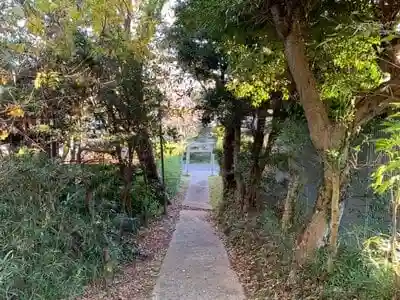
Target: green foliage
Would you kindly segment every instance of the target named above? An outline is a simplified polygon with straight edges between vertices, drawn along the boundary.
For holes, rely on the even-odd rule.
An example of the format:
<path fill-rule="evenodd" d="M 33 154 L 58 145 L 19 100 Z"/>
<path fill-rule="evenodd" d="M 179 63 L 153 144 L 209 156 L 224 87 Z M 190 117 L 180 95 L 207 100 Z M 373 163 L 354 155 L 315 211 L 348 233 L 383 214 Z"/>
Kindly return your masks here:
<path fill-rule="evenodd" d="M 209 188 L 209 200 L 212 207 L 214 211 L 218 214 L 219 209 L 222 202 L 222 196 L 223 186 L 222 177 L 220 176 L 211 176 L 208 178 Z"/>
<path fill-rule="evenodd" d="M 290 118 L 285 120 L 282 124 L 279 124 L 281 130 L 276 142 L 275 142 L 278 149 L 283 149 L 280 151 L 287 153 L 290 157 L 301 153 L 305 146 L 311 142 L 309 136 L 309 134 L 306 122 L 304 121 L 292 118 Z"/>
<path fill-rule="evenodd" d="M 1 175 L 1 204 L 0 212 L 2 220 L 1 231 L 1 254 L 2 259 L 0 293 L 6 300 L 15 297 L 19 299 L 61 299 L 69 296 L 73 293 L 80 293 L 89 279 L 101 277 L 103 270 L 103 249 L 109 246 L 112 258 L 116 261 L 123 258 L 122 248 L 118 241 L 116 233 L 110 224 L 112 212 L 104 207 L 106 203 L 99 190 L 95 190 L 95 206 L 91 215 L 86 214 L 84 205 L 85 189 L 81 182 L 89 180 L 94 174 L 87 170 L 66 166 L 60 166 L 44 159 L 22 157 L 17 159 L 11 158 L 2 162 Z"/>
<path fill-rule="evenodd" d="M 285 100 L 289 99 L 289 92 L 287 88 L 289 81 L 285 78 L 286 66 L 284 57 L 279 45 L 274 45 L 275 49 L 271 49 L 267 46 L 251 47 L 227 41 L 224 45 L 227 49 L 230 72 L 234 79 L 228 84 L 228 88 L 232 90 L 235 96 L 239 98 L 246 98 L 251 99 L 251 103 L 257 107 L 269 99 L 272 92 L 282 92 Z"/>
<path fill-rule="evenodd" d="M 103 276 L 104 269 L 103 250 L 109 249 L 112 264 L 116 266 L 123 261 L 130 260 L 134 257 L 136 249 L 129 240 L 129 234 L 120 238 L 119 229 L 113 222 L 119 215 L 120 193 L 120 182 L 115 166 L 95 166 L 61 165 L 34 155 L 25 155 L 13 157 L 1 161 L 1 196 L 0 215 L 2 220 L 0 228 L 0 294 L 2 299 L 63 299 L 80 294 L 89 281 Z M 143 213 L 145 205 L 157 213 L 157 200 L 149 196 L 144 186 L 136 182 L 133 189 L 132 196 L 134 211 L 137 216 Z M 90 213 L 85 205 L 86 190 L 89 186 L 93 188 L 93 197 L 89 203 Z M 118 271 L 114 268 L 111 272 Z"/>
<path fill-rule="evenodd" d="M 344 245 L 339 248 L 337 257 L 335 261 L 335 268 L 329 276 L 324 284 L 323 299 L 331 300 L 342 299 L 358 299 L 363 300 L 374 299 L 391 300 L 394 294 L 392 278 L 391 274 L 383 269 L 379 269 L 371 268 L 367 257 L 363 254 L 362 249 L 358 249 Z M 326 261 L 328 253 L 322 249 L 318 254 L 315 261 L 307 268 L 303 274 L 304 277 L 315 278 L 326 272 Z"/>
<path fill-rule="evenodd" d="M 400 155 L 399 151 L 400 143 L 400 129 L 398 117 L 394 117 L 394 118 L 384 123 L 385 127 L 386 127 L 384 131 L 390 135 L 389 137 L 376 140 L 376 146 L 377 150 L 383 153 L 388 159 L 387 163 L 379 166 L 372 176 L 374 180 L 372 186 L 375 191 L 379 193 L 384 193 L 392 189 L 396 190 L 400 188 Z"/>
<path fill-rule="evenodd" d="M 164 157 L 167 157 L 178 156 L 182 155 L 185 150 L 185 144 L 182 142 L 175 142 L 168 141 L 164 142 Z M 155 148 L 156 155 L 159 159 L 160 157 L 160 144 L 158 143 L 156 143 L 154 148 Z"/>
<path fill-rule="evenodd" d="M 314 63 L 316 67 L 321 91 L 321 98 L 329 104 L 331 109 L 331 115 L 335 120 L 340 121 L 350 120 L 353 115 L 354 97 L 361 92 L 366 92 L 375 88 L 381 84 L 382 76 L 377 55 L 376 48 L 381 42 L 378 27 L 370 24 L 360 24 L 356 23 L 348 25 L 338 25 L 333 33 L 317 46 L 315 51 L 318 55 Z"/>

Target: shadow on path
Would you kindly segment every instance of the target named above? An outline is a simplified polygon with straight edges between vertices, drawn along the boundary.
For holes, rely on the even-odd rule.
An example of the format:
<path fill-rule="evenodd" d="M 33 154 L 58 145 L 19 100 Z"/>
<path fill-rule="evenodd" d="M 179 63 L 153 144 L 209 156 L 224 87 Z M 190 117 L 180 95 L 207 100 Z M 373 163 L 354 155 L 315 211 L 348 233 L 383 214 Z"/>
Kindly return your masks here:
<path fill-rule="evenodd" d="M 207 210 L 211 209 L 208 199 L 208 177 L 211 172 L 200 170 L 191 173 L 191 181 L 183 205 L 189 209 L 180 211 L 180 218 L 170 244 L 153 293 L 153 300 L 240 300 L 245 299 L 244 293 L 236 275 L 230 266 L 227 254 L 222 243 L 207 220 L 207 212 L 198 209 Z"/>

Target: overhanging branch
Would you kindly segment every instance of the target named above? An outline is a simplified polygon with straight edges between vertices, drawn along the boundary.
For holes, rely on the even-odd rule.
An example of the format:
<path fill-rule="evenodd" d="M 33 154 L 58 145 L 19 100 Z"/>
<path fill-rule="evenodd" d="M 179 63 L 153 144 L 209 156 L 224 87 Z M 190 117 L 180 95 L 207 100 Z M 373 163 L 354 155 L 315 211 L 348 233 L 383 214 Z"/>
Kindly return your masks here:
<path fill-rule="evenodd" d="M 400 76 L 389 81 L 385 86 L 381 87 L 373 93 L 363 97 L 356 103 L 355 108 L 355 123 L 356 127 L 361 126 L 377 116 L 381 115 L 390 110 L 392 103 L 400 103 Z"/>

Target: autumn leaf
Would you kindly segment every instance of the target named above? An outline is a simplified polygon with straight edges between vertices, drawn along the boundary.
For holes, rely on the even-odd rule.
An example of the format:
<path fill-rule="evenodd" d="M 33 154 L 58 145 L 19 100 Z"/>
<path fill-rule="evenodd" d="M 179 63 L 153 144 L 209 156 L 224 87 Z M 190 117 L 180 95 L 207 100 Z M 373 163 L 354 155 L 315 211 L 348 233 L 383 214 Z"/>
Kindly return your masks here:
<path fill-rule="evenodd" d="M 8 110 L 7 115 L 16 118 L 23 117 L 25 112 L 24 111 L 21 106 L 17 105 L 12 105 Z"/>
<path fill-rule="evenodd" d="M 44 124 L 39 124 L 41 125 L 38 125 L 36 129 L 37 129 L 38 132 L 48 132 L 50 131 L 50 127 L 48 125 Z"/>
<path fill-rule="evenodd" d="M 9 136 L 9 132 L 6 130 L 0 130 L 0 140 L 4 140 Z"/>
<path fill-rule="evenodd" d="M 8 78 L 4 77 L 0 77 L 0 85 L 6 85 L 8 82 Z"/>
<path fill-rule="evenodd" d="M 39 89 L 41 85 L 42 73 L 38 72 L 34 81 L 34 85 L 35 89 Z"/>

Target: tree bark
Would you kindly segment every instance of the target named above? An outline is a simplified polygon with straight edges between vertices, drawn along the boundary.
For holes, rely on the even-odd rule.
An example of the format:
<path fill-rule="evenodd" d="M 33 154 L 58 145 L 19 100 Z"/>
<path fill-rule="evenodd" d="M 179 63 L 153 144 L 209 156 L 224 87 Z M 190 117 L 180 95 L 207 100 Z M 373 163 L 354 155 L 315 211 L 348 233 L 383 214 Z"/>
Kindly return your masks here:
<path fill-rule="evenodd" d="M 331 204 L 330 227 L 329 249 L 330 251 L 328 261 L 328 272 L 333 272 L 334 263 L 333 263 L 337 253 L 337 246 L 339 229 L 340 219 L 340 171 L 334 170 L 331 177 L 332 191 Z"/>
<path fill-rule="evenodd" d="M 321 244 L 327 229 L 329 228 L 329 224 L 328 220 L 329 216 L 330 203 L 332 196 L 332 178 L 333 174 L 331 169 L 325 165 L 324 170 L 323 181 L 320 187 L 314 210 L 311 217 L 300 234 L 297 240 L 295 254 L 295 259 L 298 265 L 302 265 L 306 263 L 309 258 L 314 255 L 314 252 L 318 249 Z"/>
<path fill-rule="evenodd" d="M 306 53 L 306 48 L 303 36 L 301 30 L 301 25 L 299 13 L 299 8 L 293 8 L 293 15 L 289 16 L 283 13 L 280 5 L 273 5 L 271 11 L 275 25 L 277 31 L 284 43 L 284 50 L 290 72 L 296 85 L 300 98 L 300 102 L 303 107 L 304 111 L 306 117 L 311 138 L 316 149 L 319 150 L 329 149 L 331 124 L 325 104 L 321 101 L 315 77 L 310 67 Z"/>
<path fill-rule="evenodd" d="M 241 138 L 241 118 L 236 118 L 234 122 L 234 138 L 235 136 L 234 143 L 234 176 L 236 188 L 236 200 L 238 200 L 241 211 L 247 211 L 248 207 L 247 207 L 245 202 L 246 188 L 241 168 L 240 169 L 240 164 Z"/>
<path fill-rule="evenodd" d="M 271 7 L 271 11 L 277 31 L 284 43 L 284 50 L 290 72 L 296 85 L 296 88 L 300 96 L 300 102 L 304 110 L 307 121 L 311 139 L 316 150 L 320 152 L 324 160 L 324 177 L 319 192 L 312 216 L 299 236 L 296 247 L 295 255 L 295 259 L 298 265 L 303 265 L 314 253 L 323 239 L 329 224 L 328 220 L 331 207 L 332 195 L 336 200 L 340 187 L 336 182 L 336 178 L 340 180 L 341 170 L 330 167 L 325 156 L 328 150 L 336 150 L 347 159 L 347 150 L 345 144 L 347 138 L 348 140 L 352 130 L 346 128 L 346 124 L 332 124 L 329 119 L 326 105 L 321 101 L 315 77 L 310 67 L 306 53 L 306 47 L 301 30 L 301 18 L 299 8 L 292 7 L 293 10 L 289 15 L 285 9 L 277 4 Z M 333 240 L 337 233 L 333 232 Z M 333 216 L 337 219 L 337 213 Z M 332 228 L 336 231 L 336 226 Z"/>
<path fill-rule="evenodd" d="M 162 184 L 159 177 L 155 158 L 152 145 L 150 139 L 150 137 L 147 131 L 143 130 L 136 146 L 136 152 L 138 156 L 139 161 L 143 168 L 144 173 L 149 183 L 153 188 L 156 192 L 161 205 L 164 205 L 164 201 L 169 201 L 167 197 L 165 192 L 165 188 Z"/>
<path fill-rule="evenodd" d="M 334 167 L 324 159 L 324 168 L 323 181 L 319 189 L 319 192 L 312 216 L 301 232 L 297 241 L 296 246 L 295 259 L 298 265 L 303 265 L 311 257 L 317 249 L 326 245 L 326 239 L 329 234 L 329 244 L 330 256 L 327 267 L 331 267 L 331 263 L 336 255 L 337 249 L 338 233 L 341 219 L 344 211 L 345 199 L 341 199 L 341 190 L 347 182 L 348 173 L 343 172 L 342 168 Z M 344 159 L 348 159 L 345 155 Z"/>
<path fill-rule="evenodd" d="M 265 132 L 266 123 L 267 111 L 261 108 L 257 112 L 257 123 L 252 146 L 251 155 L 251 159 L 250 182 L 247 193 L 245 199 L 244 207 L 251 209 L 257 208 L 258 204 L 259 184 L 260 186 L 262 172 L 260 162 L 261 154 L 264 142 Z"/>
<path fill-rule="evenodd" d="M 224 199 L 232 195 L 235 189 L 236 185 L 234 177 L 234 150 L 235 132 L 235 128 L 230 124 L 227 126 L 225 126 L 225 130 L 223 144 L 223 154 L 222 165 L 223 187 L 223 191 Z"/>
<path fill-rule="evenodd" d="M 287 194 L 284 201 L 283 210 L 281 221 L 282 230 L 285 232 L 289 229 L 293 220 L 294 209 L 296 201 L 300 183 L 300 178 L 297 172 L 291 172 L 290 180 Z"/>

